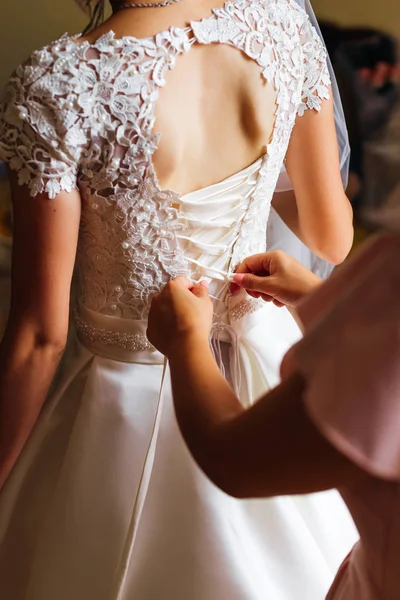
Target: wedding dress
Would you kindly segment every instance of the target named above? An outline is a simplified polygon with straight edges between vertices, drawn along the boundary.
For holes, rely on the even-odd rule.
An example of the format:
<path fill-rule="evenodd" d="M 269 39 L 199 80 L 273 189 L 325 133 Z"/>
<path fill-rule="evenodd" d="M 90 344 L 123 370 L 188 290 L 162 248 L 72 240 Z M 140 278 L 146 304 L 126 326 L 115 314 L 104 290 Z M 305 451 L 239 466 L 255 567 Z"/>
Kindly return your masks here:
<path fill-rule="evenodd" d="M 282 355 L 300 334 L 288 311 L 241 294 L 230 296 L 227 280 L 236 265 L 247 256 L 263 250 L 270 206 L 297 113 L 317 108 L 328 95 L 329 78 L 324 47 L 305 14 L 293 0 L 236 0 L 186 28 L 172 28 L 148 39 L 117 38 L 111 31 L 92 44 L 66 36 L 36 53 L 11 78 L 2 112 L 0 131 L 0 155 L 18 174 L 20 183 L 29 186 L 32 196 L 45 191 L 51 198 L 78 185 L 82 199 L 82 214 L 76 267 L 79 279 L 73 329 L 62 365 L 41 416 L 0 497 L 0 583 L 4 600 L 322 600 L 336 569 L 357 537 L 351 520 L 337 493 L 267 500 L 238 501 L 223 494 L 199 470 L 184 445 L 174 418 L 168 366 L 146 338 L 146 324 L 151 298 L 170 278 L 183 275 L 195 280 L 208 277 L 215 310 L 212 343 L 216 357 L 246 406 L 277 382 Z M 168 71 L 196 44 L 228 44 L 252 58 L 276 90 L 276 119 L 273 135 L 264 155 L 250 166 L 219 183 L 183 196 L 159 186 L 152 160 L 159 139 L 153 129 L 156 99 Z"/>

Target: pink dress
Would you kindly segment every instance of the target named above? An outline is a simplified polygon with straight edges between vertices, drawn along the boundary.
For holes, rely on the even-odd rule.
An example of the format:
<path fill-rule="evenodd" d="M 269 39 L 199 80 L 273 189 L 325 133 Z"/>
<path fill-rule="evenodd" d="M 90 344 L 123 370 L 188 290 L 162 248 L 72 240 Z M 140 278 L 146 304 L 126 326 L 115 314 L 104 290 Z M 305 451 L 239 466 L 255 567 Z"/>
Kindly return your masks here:
<path fill-rule="evenodd" d="M 368 473 L 368 477 L 340 491 L 354 519 L 360 534 L 360 540 L 342 565 L 328 595 L 328 600 L 400 600 L 400 311 L 400 235 L 388 239 L 386 243 L 371 248 L 359 262 L 358 274 L 354 277 L 354 270 L 342 270 L 346 292 L 339 293 L 335 305 L 312 325 L 304 339 L 292 350 L 292 360 L 296 369 L 304 375 L 308 383 L 305 403 L 309 415 L 319 430 L 336 448 Z M 311 302 L 318 305 L 317 293 Z M 326 296 L 322 285 L 320 297 Z M 336 277 L 339 284 L 340 272 Z"/>

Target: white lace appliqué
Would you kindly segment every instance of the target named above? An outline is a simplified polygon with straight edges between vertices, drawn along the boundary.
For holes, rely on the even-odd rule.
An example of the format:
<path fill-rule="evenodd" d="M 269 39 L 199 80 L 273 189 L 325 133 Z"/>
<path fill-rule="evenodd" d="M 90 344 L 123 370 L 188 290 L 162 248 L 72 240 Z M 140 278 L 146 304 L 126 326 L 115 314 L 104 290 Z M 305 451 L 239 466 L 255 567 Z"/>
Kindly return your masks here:
<path fill-rule="evenodd" d="M 65 36 L 53 44 L 33 54 L 29 61 L 17 69 L 8 86 L 0 120 L 0 158 L 7 161 L 18 174 L 20 183 L 29 186 L 32 196 L 45 192 L 52 199 L 61 191 L 69 192 L 78 186 L 82 199 L 82 214 L 77 263 L 80 280 L 79 300 L 88 308 L 110 316 L 137 319 L 146 319 L 151 298 L 171 277 L 192 274 L 178 240 L 184 226 L 175 206 L 180 197 L 173 191 L 160 189 L 152 164 L 152 157 L 157 148 L 158 136 L 154 131 L 155 105 L 167 71 L 173 68 L 178 56 L 190 51 L 193 44 L 225 43 L 239 49 L 259 64 L 264 77 L 276 88 L 277 108 L 274 132 L 253 193 L 237 230 L 237 236 L 229 250 L 229 271 L 247 255 L 264 250 L 267 222 L 272 196 L 297 114 L 308 108 L 319 109 L 323 99 L 328 97 L 329 78 L 323 45 L 304 13 L 293 0 L 238 0 L 214 11 L 212 16 L 185 29 L 172 29 L 142 40 L 131 37 L 116 39 L 111 31 L 92 44 Z"/>

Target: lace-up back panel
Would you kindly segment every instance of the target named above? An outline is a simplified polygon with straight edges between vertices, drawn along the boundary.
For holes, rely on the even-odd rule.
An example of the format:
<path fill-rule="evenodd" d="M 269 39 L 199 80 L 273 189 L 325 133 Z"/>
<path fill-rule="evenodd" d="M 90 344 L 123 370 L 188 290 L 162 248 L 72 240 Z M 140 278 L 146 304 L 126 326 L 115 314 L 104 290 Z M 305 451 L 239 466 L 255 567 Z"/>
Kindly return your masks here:
<path fill-rule="evenodd" d="M 296 116 L 308 108 L 319 110 L 322 100 L 328 97 L 329 78 L 323 45 L 305 14 L 293 0 L 239 0 L 214 11 L 212 16 L 185 28 L 173 28 L 146 39 L 126 37 L 117 40 L 111 31 L 92 44 L 67 36 L 33 54 L 29 61 L 19 67 L 10 82 L 2 110 L 0 129 L 0 157 L 18 172 L 20 183 L 29 186 L 32 196 L 43 192 L 53 199 L 61 190 L 70 191 L 78 185 L 82 199 L 82 217 L 77 262 L 80 278 L 80 302 L 89 309 L 110 316 L 146 320 L 151 298 L 170 278 L 183 275 L 196 279 L 204 275 L 221 280 L 245 255 L 264 250 L 267 220 L 272 196 L 284 158 Z M 178 61 L 196 45 L 223 44 L 253 60 L 269 87 L 269 98 L 277 103 L 273 121 L 264 120 L 266 138 L 263 158 L 242 173 L 249 183 L 245 189 L 238 184 L 239 173 L 223 181 L 226 198 L 219 196 L 218 205 L 212 206 L 212 195 L 206 199 L 216 215 L 200 222 L 183 195 L 160 186 L 154 169 L 153 158 L 159 145 L 155 122 L 169 126 L 156 100 Z M 183 192 L 191 190 L 178 166 L 186 147 L 178 147 L 169 168 L 164 169 L 160 181 L 181 181 Z M 189 232 L 204 230 L 206 223 L 212 234 L 212 243 L 190 239 Z M 211 271 L 202 259 L 207 254 L 218 255 L 217 268 Z M 228 195 L 231 184 L 242 192 L 235 201 Z M 215 237 L 216 221 L 222 228 L 220 244 Z M 220 215 L 232 215 L 231 222 Z M 203 175 L 199 164 L 199 183 Z M 193 159 L 199 163 L 199 153 Z"/>

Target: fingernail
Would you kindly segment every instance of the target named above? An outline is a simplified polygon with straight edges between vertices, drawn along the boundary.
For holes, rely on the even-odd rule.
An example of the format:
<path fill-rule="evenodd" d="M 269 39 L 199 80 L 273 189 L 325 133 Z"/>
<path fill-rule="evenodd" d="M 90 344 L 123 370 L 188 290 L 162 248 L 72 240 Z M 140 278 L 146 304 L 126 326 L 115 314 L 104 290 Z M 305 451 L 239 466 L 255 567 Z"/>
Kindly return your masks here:
<path fill-rule="evenodd" d="M 246 274 L 235 274 L 232 279 L 233 282 L 239 286 L 241 286 L 243 282 L 245 275 Z"/>
<path fill-rule="evenodd" d="M 201 285 L 206 288 L 208 289 L 209 287 L 209 282 L 207 280 L 203 280 L 200 282 L 200 286 Z"/>
<path fill-rule="evenodd" d="M 239 286 L 235 284 L 231 284 L 230 289 L 231 294 L 235 294 L 239 292 L 241 290 L 240 286 Z"/>

